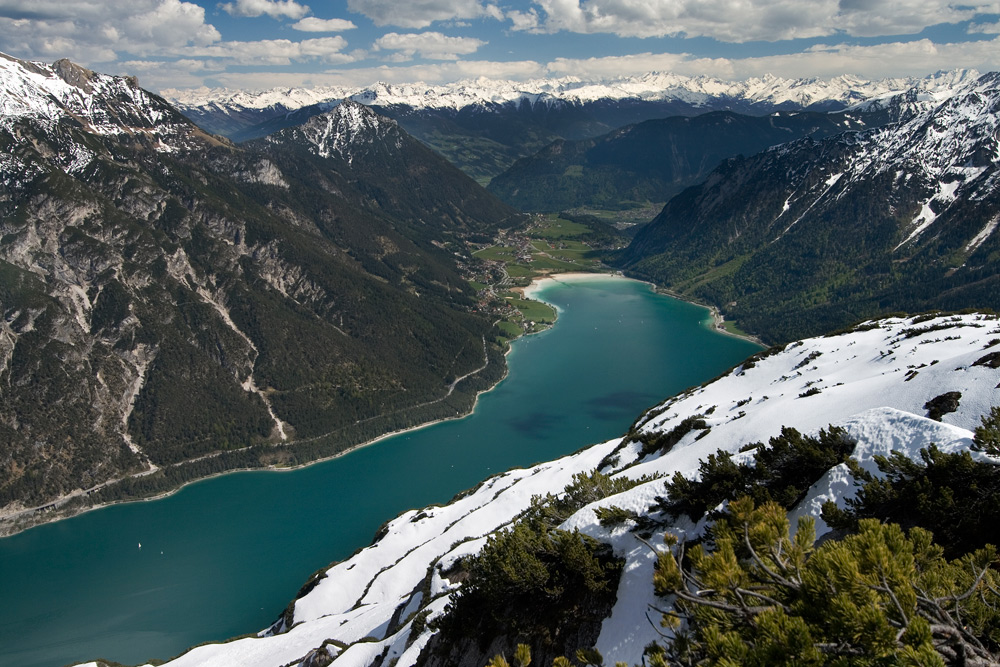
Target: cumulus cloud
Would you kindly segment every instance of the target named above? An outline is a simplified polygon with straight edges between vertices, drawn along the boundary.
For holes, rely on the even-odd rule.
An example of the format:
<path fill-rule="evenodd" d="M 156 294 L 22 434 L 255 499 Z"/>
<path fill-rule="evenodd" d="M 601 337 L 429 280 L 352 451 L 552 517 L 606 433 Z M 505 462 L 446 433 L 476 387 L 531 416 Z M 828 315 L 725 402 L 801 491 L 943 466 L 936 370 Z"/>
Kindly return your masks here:
<path fill-rule="evenodd" d="M 871 79 L 906 76 L 923 76 L 938 70 L 969 68 L 984 71 L 1000 70 L 1000 42 L 999 38 L 971 42 L 935 43 L 925 39 L 864 46 L 845 45 L 817 46 L 798 53 L 746 58 L 704 58 L 685 53 L 649 53 L 579 59 L 559 58 L 547 63 L 530 60 L 503 62 L 479 60 L 455 60 L 427 63 L 371 67 L 331 68 L 324 72 L 219 72 L 211 75 L 211 80 L 227 87 L 260 89 L 281 86 L 366 86 L 377 80 L 398 83 L 422 82 L 432 84 L 479 78 L 522 80 L 547 76 L 574 76 L 585 80 L 642 74 L 652 71 L 670 72 L 692 76 L 704 75 L 729 80 L 738 80 L 769 74 L 790 78 L 801 77 L 829 78 L 845 74 L 852 74 Z M 177 73 L 171 84 L 167 68 L 163 68 L 161 87 L 196 87 L 199 79 L 187 73 Z M 257 47 L 242 47 L 228 43 L 218 53 L 228 52 L 235 59 L 242 50 L 246 60 Z M 331 57 L 358 60 L 362 55 L 334 51 Z M 161 79 L 149 79 L 155 68 L 142 75 L 143 84 Z M 285 56 L 294 60 L 295 52 Z"/>
<path fill-rule="evenodd" d="M 690 76 L 706 75 L 728 80 L 739 80 L 769 74 L 790 78 L 811 77 L 829 78 L 845 74 L 852 74 L 871 79 L 907 76 L 926 76 L 929 72 L 962 68 L 990 71 L 1000 69 L 1000 38 L 982 41 L 938 44 L 926 39 L 864 46 L 849 45 L 817 46 L 798 53 L 736 59 L 724 58 L 698 58 L 682 53 L 651 53 L 587 59 L 558 58 L 545 66 L 545 75 L 554 76 L 572 75 L 587 79 L 641 74 L 652 71 L 665 71 Z"/>
<path fill-rule="evenodd" d="M 196 88 L 203 86 L 205 77 L 223 71 L 225 66 L 213 61 L 190 59 L 164 61 L 132 60 L 121 62 L 109 72 L 123 75 L 138 76 L 140 84 L 144 88 L 152 90 L 162 90 L 167 87 Z"/>
<path fill-rule="evenodd" d="M 159 81 L 170 67 L 189 74 L 221 70 L 227 65 L 286 65 L 296 62 L 311 61 L 333 64 L 353 62 L 359 55 L 343 53 L 348 43 L 340 36 L 293 41 L 285 39 L 252 41 L 223 41 L 218 29 L 205 22 L 205 10 L 196 4 L 179 0 L 80 0 L 70 3 L 59 0 L 6 0 L 0 6 L 0 43 L 15 56 L 50 60 L 65 57 L 93 66 L 117 61 L 127 54 L 125 61 L 144 72 L 152 72 Z M 253 4 L 256 0 L 237 0 L 245 11 L 264 10 L 293 12 L 309 9 L 290 1 Z M 354 25 L 346 22 L 327 24 L 342 29 Z M 212 64 L 196 65 L 206 60 L 216 60 Z M 121 70 L 122 64 L 103 68 Z"/>
<path fill-rule="evenodd" d="M 916 34 L 930 25 L 968 21 L 978 14 L 995 10 L 995 3 L 950 4 L 939 0 L 895 0 L 891 3 L 875 0 L 730 0 L 534 0 L 544 12 L 543 28 L 550 32 L 609 33 L 624 37 L 703 36 L 729 42 L 768 41 L 825 36 L 840 32 L 855 36 Z"/>
<path fill-rule="evenodd" d="M 220 32 L 205 22 L 205 10 L 196 4 L 179 0 L 80 0 L 70 3 L 59 0 L 8 0 L 0 4 L 0 40 L 5 50 L 21 57 L 48 59 L 67 57 L 83 62 L 113 62 L 122 51 L 141 56 L 165 53 L 182 46 L 211 44 L 221 39 Z"/>
<path fill-rule="evenodd" d="M 187 59 L 166 61 L 154 61 L 132 60 L 123 62 L 119 65 L 122 72 L 131 74 L 151 72 L 161 72 L 165 70 L 175 70 L 179 68 L 190 73 L 219 72 L 225 67 L 212 61 Z"/>
<path fill-rule="evenodd" d="M 200 47 L 188 47 L 180 51 L 185 55 L 194 58 L 210 58 L 221 59 L 229 64 L 250 65 L 282 66 L 305 60 L 317 60 L 332 64 L 342 64 L 354 61 L 354 55 L 342 53 L 348 42 L 339 36 L 310 39 L 296 42 L 287 39 L 248 41 L 228 41 Z"/>
<path fill-rule="evenodd" d="M 333 86 L 360 87 L 369 85 L 376 80 L 402 84 L 418 82 L 429 84 L 441 84 L 459 80 L 483 77 L 494 79 L 522 80 L 545 75 L 543 64 L 531 60 L 508 62 L 478 61 L 458 61 L 405 65 L 391 65 L 346 69 L 332 69 L 326 72 L 276 73 L 265 72 L 257 73 L 227 72 L 212 78 L 220 84 L 228 88 L 245 89 L 265 89 L 275 87 L 300 86 Z"/>
<path fill-rule="evenodd" d="M 1000 69 L 1000 39 L 953 43 L 935 43 L 927 38 L 906 42 L 896 42 L 864 46 L 848 45 L 818 46 L 798 54 L 743 59 L 733 63 L 734 79 L 760 75 L 770 71 L 781 72 L 783 76 L 813 76 L 830 77 L 850 73 L 873 79 L 889 76 L 924 76 L 934 71 L 965 68 L 987 71 Z"/>
<path fill-rule="evenodd" d="M 236 0 L 236 2 L 220 4 L 219 7 L 233 16 L 246 17 L 257 17 L 265 15 L 275 18 L 285 17 L 292 19 L 299 19 L 307 15 L 310 11 L 308 6 L 301 5 L 293 0 Z"/>
<path fill-rule="evenodd" d="M 418 29 L 427 27 L 435 22 L 459 19 L 470 19 L 484 17 L 496 17 L 498 11 L 495 6 L 485 6 L 478 0 L 411 0 L 407 3 L 396 0 L 348 0 L 348 7 L 351 11 L 365 15 L 379 27 L 388 25 Z"/>
<path fill-rule="evenodd" d="M 331 19 L 321 19 L 314 17 L 308 17 L 300 20 L 290 26 L 295 30 L 307 32 L 340 32 L 358 28 L 351 20 L 335 18 Z"/>
<path fill-rule="evenodd" d="M 508 12 L 506 18 L 512 22 L 512 30 L 519 31 L 536 32 L 540 31 L 540 23 L 538 14 L 536 10 L 532 8 L 525 12 L 514 10 Z"/>
<path fill-rule="evenodd" d="M 374 46 L 375 50 L 383 50 L 396 51 L 400 61 L 412 59 L 417 54 L 424 58 L 435 60 L 457 60 L 460 55 L 467 55 L 473 53 L 487 42 L 478 39 L 463 37 L 450 37 L 438 32 L 413 33 L 403 34 L 392 32 L 384 35 L 375 41 Z"/>
<path fill-rule="evenodd" d="M 483 8 L 483 15 L 487 17 L 492 18 L 498 21 L 504 21 L 504 16 L 503 11 L 496 5 L 488 5 Z"/>
<path fill-rule="evenodd" d="M 601 79 L 657 71 L 691 75 L 690 71 L 693 61 L 691 55 L 684 53 L 644 53 L 631 55 L 600 57 L 582 59 L 558 58 L 545 65 L 546 76 L 573 76 L 585 79 Z"/>
<path fill-rule="evenodd" d="M 995 23 L 982 23 L 969 25 L 968 33 L 973 34 L 1000 34 L 1000 22 Z"/>

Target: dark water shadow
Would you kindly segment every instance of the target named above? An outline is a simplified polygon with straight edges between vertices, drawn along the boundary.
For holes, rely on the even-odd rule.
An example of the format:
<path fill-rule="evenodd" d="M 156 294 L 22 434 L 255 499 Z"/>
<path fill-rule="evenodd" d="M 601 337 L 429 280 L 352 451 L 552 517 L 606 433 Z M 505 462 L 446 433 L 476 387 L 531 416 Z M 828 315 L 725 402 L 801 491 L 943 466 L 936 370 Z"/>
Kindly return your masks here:
<path fill-rule="evenodd" d="M 629 391 L 621 391 L 594 398 L 585 402 L 586 409 L 593 418 L 605 421 L 629 421 L 644 409 L 652 405 L 658 400 L 657 396 L 649 393 Z"/>
<path fill-rule="evenodd" d="M 564 416 L 545 412 L 534 412 L 507 421 L 513 429 L 523 436 L 534 439 L 542 439 L 546 437 L 550 431 L 564 421 Z"/>

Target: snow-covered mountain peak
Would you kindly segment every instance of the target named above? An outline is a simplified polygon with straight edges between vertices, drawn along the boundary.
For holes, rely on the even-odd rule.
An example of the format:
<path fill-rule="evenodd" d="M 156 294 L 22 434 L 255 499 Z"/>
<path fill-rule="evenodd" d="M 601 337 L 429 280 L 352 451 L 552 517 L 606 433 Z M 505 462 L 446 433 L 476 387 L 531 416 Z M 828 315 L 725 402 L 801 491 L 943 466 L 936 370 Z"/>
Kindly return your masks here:
<path fill-rule="evenodd" d="M 978 71 L 971 69 L 939 71 L 922 79 L 914 81 L 904 89 L 867 97 L 850 106 L 850 110 L 869 111 L 896 107 L 895 117 L 900 120 L 906 120 L 919 114 L 927 112 L 956 94 L 977 83 L 982 77 Z"/>
<path fill-rule="evenodd" d="M 917 252 L 922 246 L 918 240 L 938 238 L 943 232 L 964 238 L 962 254 L 972 254 L 997 229 L 995 214 L 987 205 L 982 212 L 971 213 L 969 207 L 993 197 L 1000 187 L 1000 74 L 990 73 L 971 79 L 965 74 L 939 77 L 958 88 L 914 87 L 901 96 L 869 103 L 869 111 L 876 105 L 896 115 L 901 121 L 866 131 L 847 133 L 821 144 L 809 139 L 777 146 L 760 155 L 761 163 L 776 166 L 788 175 L 782 186 L 787 188 L 784 207 L 775 213 L 776 240 L 814 214 L 871 197 L 871 185 L 878 182 L 883 189 L 877 208 L 895 217 L 894 223 L 899 225 L 902 237 L 891 251 Z M 960 208 L 964 214 L 953 213 Z"/>
<path fill-rule="evenodd" d="M 355 153 L 363 147 L 384 141 L 391 133 L 397 148 L 401 135 L 395 121 L 378 114 L 363 104 L 348 99 L 329 110 L 311 118 L 300 126 L 282 131 L 268 138 L 269 141 L 280 143 L 291 140 L 305 142 L 313 152 L 324 158 L 339 157 L 351 162 Z"/>
<path fill-rule="evenodd" d="M 850 167 L 856 178 L 864 178 L 865 172 L 879 173 L 902 170 L 911 175 L 920 175 L 928 181 L 941 184 L 973 182 L 987 170 L 1000 164 L 1000 141 L 997 134 L 1000 127 L 1000 74 L 989 73 L 972 80 L 961 78 L 959 89 L 942 100 L 932 91 L 922 98 L 918 91 L 912 91 L 909 98 L 929 108 L 901 125 L 891 125 L 871 132 L 867 138 L 870 148 L 863 157 Z M 979 183 L 977 189 L 989 184 Z"/>
<path fill-rule="evenodd" d="M 181 148 L 197 129 L 161 99 L 140 88 L 135 78 L 100 74 L 63 59 L 51 65 L 20 60 L 0 53 L 0 127 L 8 129 L 23 119 L 48 127 L 64 122 L 82 126 L 85 131 L 100 135 L 115 136 L 146 135 L 161 151 Z"/>

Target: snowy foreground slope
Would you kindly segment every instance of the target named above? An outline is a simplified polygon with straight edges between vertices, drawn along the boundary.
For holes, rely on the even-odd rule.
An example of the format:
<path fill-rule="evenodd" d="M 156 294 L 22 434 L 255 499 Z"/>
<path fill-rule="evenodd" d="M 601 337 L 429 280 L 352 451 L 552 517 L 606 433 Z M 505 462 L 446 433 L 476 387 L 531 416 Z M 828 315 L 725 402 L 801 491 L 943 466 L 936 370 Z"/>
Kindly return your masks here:
<path fill-rule="evenodd" d="M 720 378 L 671 398 L 646 412 L 635 424 L 635 432 L 668 432 L 689 416 L 703 415 L 710 429 L 690 432 L 667 453 L 640 457 L 641 444 L 624 438 L 601 443 L 556 461 L 495 476 L 450 505 L 409 511 L 388 523 L 379 541 L 326 571 L 294 602 L 291 628 L 283 621 L 256 637 L 199 647 L 167 664 L 174 666 L 300 665 L 328 652 L 339 667 L 366 667 L 386 650 L 385 662 L 398 658 L 397 667 L 411 666 L 430 637 L 429 629 L 411 639 L 409 619 L 416 610 L 428 609 L 432 618 L 442 611 L 455 588 L 440 574 L 458 559 L 481 549 L 487 534 L 510 523 L 527 507 L 533 495 L 560 492 L 576 472 L 589 472 L 605 462 L 604 472 L 636 478 L 648 473 L 695 473 L 699 460 L 720 449 L 734 454 L 746 443 L 768 440 L 786 424 L 809 434 L 830 424 L 844 426 L 858 443 L 853 457 L 873 471 L 872 456 L 895 449 L 914 457 L 932 442 L 944 451 L 967 450 L 981 415 L 1000 402 L 1000 319 L 993 315 L 961 315 L 882 320 L 858 326 L 852 332 L 791 343 L 780 352 L 762 353 Z M 658 636 L 646 616 L 652 595 L 653 551 L 623 527 L 608 529 L 599 526 L 593 508 L 612 505 L 644 514 L 663 491 L 663 480 L 656 480 L 584 507 L 562 524 L 609 543 L 626 562 L 612 615 L 604 621 L 597 646 L 608 662 L 640 663 L 643 647 Z M 839 465 L 815 484 L 793 514 L 817 514 L 823 500 L 849 496 L 853 487 L 845 465 Z M 925 402 L 953 390 L 961 393 L 959 408 L 938 422 L 926 418 Z M 702 526 L 676 525 L 673 531 L 697 531 Z M 662 544 L 656 534 L 648 543 Z M 819 520 L 818 533 L 827 530 Z"/>

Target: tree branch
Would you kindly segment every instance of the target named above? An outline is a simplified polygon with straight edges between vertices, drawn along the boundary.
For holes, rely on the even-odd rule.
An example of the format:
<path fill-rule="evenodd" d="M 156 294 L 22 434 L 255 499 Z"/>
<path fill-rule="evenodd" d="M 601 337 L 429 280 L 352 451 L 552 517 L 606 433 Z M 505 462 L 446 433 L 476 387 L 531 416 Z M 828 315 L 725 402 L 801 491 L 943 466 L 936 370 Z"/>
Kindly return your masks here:
<path fill-rule="evenodd" d="M 799 589 L 799 585 L 782 576 L 768 567 L 758 555 L 752 546 L 749 537 L 749 525 L 744 522 L 744 542 L 755 564 L 759 567 L 775 582 L 797 591 Z"/>

